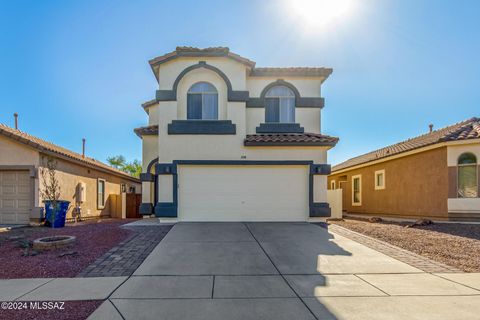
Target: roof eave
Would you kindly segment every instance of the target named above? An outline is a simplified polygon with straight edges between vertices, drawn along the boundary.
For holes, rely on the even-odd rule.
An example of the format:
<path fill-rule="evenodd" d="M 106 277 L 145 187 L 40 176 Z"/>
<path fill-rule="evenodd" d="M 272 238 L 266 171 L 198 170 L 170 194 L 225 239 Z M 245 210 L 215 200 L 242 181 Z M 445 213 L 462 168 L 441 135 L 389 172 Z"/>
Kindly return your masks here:
<path fill-rule="evenodd" d="M 244 145 L 248 147 L 266 147 L 283 146 L 287 147 L 292 146 L 314 146 L 327 147 L 331 148 L 335 146 L 336 142 L 335 143 L 317 142 L 244 142 Z"/>
<path fill-rule="evenodd" d="M 136 178 L 125 173 L 117 172 L 113 170 L 109 170 L 108 168 L 104 168 L 75 158 L 59 152 L 55 152 L 46 148 L 39 144 L 26 138 L 20 137 L 9 132 L 8 131 L 0 130 L 0 134 L 2 134 L 8 138 L 14 140 L 38 150 L 40 152 L 46 154 L 69 161 L 74 162 L 87 167 L 100 171 L 108 173 L 128 179 L 135 181 L 140 182 L 140 180 Z"/>

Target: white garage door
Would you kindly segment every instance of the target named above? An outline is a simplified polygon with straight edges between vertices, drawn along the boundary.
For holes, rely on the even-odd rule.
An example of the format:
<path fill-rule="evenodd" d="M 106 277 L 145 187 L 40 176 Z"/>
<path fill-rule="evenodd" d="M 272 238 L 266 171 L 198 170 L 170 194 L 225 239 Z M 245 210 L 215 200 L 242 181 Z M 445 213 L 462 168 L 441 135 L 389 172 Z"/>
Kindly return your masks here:
<path fill-rule="evenodd" d="M 29 173 L 28 171 L 0 171 L 0 223 L 6 224 L 13 223 L 28 223 L 31 209 L 31 183 Z"/>
<path fill-rule="evenodd" d="M 178 220 L 183 221 L 305 221 L 308 217 L 308 166 L 285 165 L 281 166 L 227 165 L 223 166 L 203 165 L 178 165 Z"/>

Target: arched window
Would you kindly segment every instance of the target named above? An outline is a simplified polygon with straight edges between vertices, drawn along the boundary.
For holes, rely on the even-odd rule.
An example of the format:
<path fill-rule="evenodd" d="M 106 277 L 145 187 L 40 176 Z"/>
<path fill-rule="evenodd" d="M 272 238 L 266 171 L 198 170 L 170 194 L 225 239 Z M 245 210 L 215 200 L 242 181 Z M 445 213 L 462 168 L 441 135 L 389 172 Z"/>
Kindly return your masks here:
<path fill-rule="evenodd" d="M 205 82 L 199 82 L 191 86 L 187 94 L 187 119 L 192 120 L 214 120 L 218 119 L 218 93 L 215 87 L 209 83 Z"/>
<path fill-rule="evenodd" d="M 463 198 L 471 198 L 478 197 L 478 183 L 477 164 L 477 160 L 475 155 L 471 153 L 462 153 L 458 159 L 458 197 Z"/>
<path fill-rule="evenodd" d="M 295 123 L 295 95 L 293 91 L 289 88 L 285 86 L 274 86 L 268 90 L 265 96 L 265 122 L 290 123 Z"/>

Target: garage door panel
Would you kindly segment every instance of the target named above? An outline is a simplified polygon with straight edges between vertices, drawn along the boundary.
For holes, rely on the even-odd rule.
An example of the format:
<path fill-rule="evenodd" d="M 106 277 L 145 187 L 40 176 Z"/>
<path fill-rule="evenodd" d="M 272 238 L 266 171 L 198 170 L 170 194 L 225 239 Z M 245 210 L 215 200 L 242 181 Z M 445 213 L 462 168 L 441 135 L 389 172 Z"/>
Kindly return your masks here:
<path fill-rule="evenodd" d="M 5 183 L 11 182 L 13 183 L 17 181 L 17 172 L 11 171 L 7 171 L 2 173 L 2 177 L 1 182 L 7 184 Z"/>
<path fill-rule="evenodd" d="M 16 189 L 15 185 L 3 185 L 1 194 L 4 196 L 12 196 L 16 194 Z"/>
<path fill-rule="evenodd" d="M 179 166 L 179 220 L 184 221 L 305 221 L 308 216 L 308 168 L 304 166 L 248 166 Z"/>
<path fill-rule="evenodd" d="M 28 223 L 32 204 L 31 193 L 31 178 L 28 171 L 0 171 L 0 219 L 1 223 Z"/>
<path fill-rule="evenodd" d="M 13 199 L 3 199 L 1 203 L 3 211 L 4 210 L 13 210 L 16 206 L 16 201 Z"/>
<path fill-rule="evenodd" d="M 14 213 L 2 213 L 1 216 L 1 223 L 6 223 L 4 224 L 12 223 L 16 223 L 16 214 Z"/>
<path fill-rule="evenodd" d="M 17 203 L 17 208 L 24 211 L 29 210 L 30 206 L 30 199 L 19 199 Z"/>

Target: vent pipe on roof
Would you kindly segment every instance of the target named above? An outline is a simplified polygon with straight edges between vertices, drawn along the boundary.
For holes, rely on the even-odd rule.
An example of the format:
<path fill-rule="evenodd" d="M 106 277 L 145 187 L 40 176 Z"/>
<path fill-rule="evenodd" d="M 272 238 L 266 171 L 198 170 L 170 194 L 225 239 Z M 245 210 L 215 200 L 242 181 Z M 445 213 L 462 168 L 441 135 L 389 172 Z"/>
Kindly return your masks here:
<path fill-rule="evenodd" d="M 434 125 L 433 124 L 429 124 L 429 132 L 431 133 L 433 130 Z"/>
<path fill-rule="evenodd" d="M 82 157 L 85 158 L 85 144 L 86 140 L 84 137 L 82 140 Z"/>
<path fill-rule="evenodd" d="M 18 130 L 18 113 L 14 113 L 14 121 L 15 129 Z"/>

